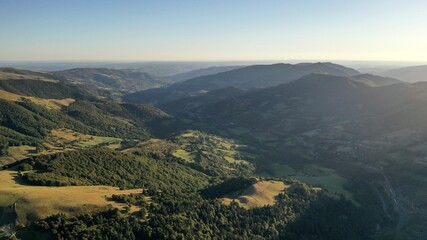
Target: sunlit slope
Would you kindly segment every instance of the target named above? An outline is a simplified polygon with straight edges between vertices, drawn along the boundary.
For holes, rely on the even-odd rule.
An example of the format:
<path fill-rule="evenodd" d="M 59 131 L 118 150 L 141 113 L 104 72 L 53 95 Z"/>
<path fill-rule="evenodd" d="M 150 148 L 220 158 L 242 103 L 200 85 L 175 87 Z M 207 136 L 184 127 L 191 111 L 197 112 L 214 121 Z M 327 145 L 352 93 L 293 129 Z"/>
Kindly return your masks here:
<path fill-rule="evenodd" d="M 266 180 L 262 180 L 264 181 L 259 181 L 255 183 L 249 187 L 239 192 L 235 192 L 230 194 L 221 200 L 226 204 L 230 204 L 232 201 L 236 201 L 240 205 L 245 208 L 249 208 L 262 207 L 266 205 L 275 205 L 275 199 L 279 193 L 283 192 L 283 191 L 290 186 L 281 181 Z"/>
<path fill-rule="evenodd" d="M 114 194 L 120 194 L 141 193 L 142 189 L 120 190 L 116 187 L 106 186 L 78 186 L 56 187 L 32 186 L 21 183 L 16 181 L 17 171 L 5 171 L 0 171 L 0 207 L 4 209 L 15 207 L 16 211 L 18 222 L 24 224 L 30 221 L 47 217 L 54 214 L 63 213 L 73 215 L 80 213 L 100 211 L 105 209 L 109 205 L 121 209 L 125 205 L 108 200 Z"/>

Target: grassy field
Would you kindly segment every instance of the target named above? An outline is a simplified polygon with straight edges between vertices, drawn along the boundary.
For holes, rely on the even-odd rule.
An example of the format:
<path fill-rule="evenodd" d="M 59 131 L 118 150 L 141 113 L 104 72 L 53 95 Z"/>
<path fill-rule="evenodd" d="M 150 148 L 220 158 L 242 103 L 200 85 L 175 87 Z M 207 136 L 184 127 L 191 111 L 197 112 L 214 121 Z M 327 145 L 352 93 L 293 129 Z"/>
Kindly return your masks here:
<path fill-rule="evenodd" d="M 79 133 L 68 129 L 55 129 L 48 135 L 44 141 L 45 146 L 47 149 L 47 151 L 43 153 L 49 153 L 69 148 L 71 149 L 75 148 L 79 148 L 94 147 L 100 145 L 107 145 L 114 148 L 119 148 L 120 146 L 121 139 L 117 138 L 97 136 Z"/>
<path fill-rule="evenodd" d="M 9 147 L 8 151 L 7 156 L 0 157 L 0 166 L 12 163 L 29 157 L 33 155 L 50 154 L 70 150 L 100 146 L 105 146 L 111 149 L 117 149 L 121 147 L 120 143 L 122 139 L 110 137 L 97 136 L 79 133 L 68 129 L 54 129 L 44 140 L 42 145 L 46 148 L 41 152 L 37 153 L 35 147 L 24 145 L 23 146 Z"/>
<path fill-rule="evenodd" d="M 113 194 L 122 194 L 141 193 L 142 189 L 120 190 L 116 187 L 104 186 L 81 186 L 59 187 L 31 186 L 19 183 L 14 179 L 17 175 L 17 171 L 0 171 L 0 209 L 10 209 L 15 203 L 16 207 L 16 213 L 19 223 L 26 224 L 30 221 L 46 217 L 53 214 L 62 213 L 72 215 L 84 212 L 93 212 L 102 210 L 110 205 L 117 208 L 122 209 L 124 205 L 109 200 Z M 11 219 L 3 214 L 0 218 L 0 224 L 7 224 Z M 8 211 L 0 211 L 1 213 Z"/>
<path fill-rule="evenodd" d="M 28 154 L 35 153 L 33 152 L 37 149 L 36 148 L 31 146 L 25 145 L 22 146 L 10 147 L 9 146 L 8 153 L 12 156 L 18 158 L 16 159 L 21 159 L 25 158 Z"/>
<path fill-rule="evenodd" d="M 44 107 L 48 109 L 52 109 L 57 110 L 61 109 L 63 107 L 68 106 L 76 100 L 71 98 L 61 99 L 47 99 L 35 97 L 25 96 L 20 95 L 12 93 L 2 90 L 0 90 L 0 98 L 3 99 L 16 102 L 18 101 L 22 101 L 24 99 L 30 100 L 32 102 L 36 104 Z"/>
<path fill-rule="evenodd" d="M 182 149 L 179 149 L 172 153 L 172 155 L 183 160 L 187 162 L 194 163 L 195 161 L 195 153 L 186 151 Z"/>
<path fill-rule="evenodd" d="M 36 147 L 35 147 L 24 145 L 20 146 L 16 146 L 10 147 L 8 149 L 8 155 L 6 156 L 0 157 L 0 166 L 9 164 L 26 158 L 31 155 L 35 153 Z"/>
<path fill-rule="evenodd" d="M 238 192 L 229 195 L 222 199 L 223 203 L 230 204 L 234 200 L 239 203 L 242 207 L 249 209 L 250 208 L 261 207 L 267 205 L 275 205 L 275 197 L 289 186 L 284 184 L 282 181 L 270 181 L 260 181 L 254 184 L 248 188 Z"/>
<path fill-rule="evenodd" d="M 197 162 L 197 156 L 196 151 L 190 151 L 188 147 L 190 145 L 195 144 L 199 145 L 198 149 L 206 149 L 201 153 L 211 153 L 221 157 L 225 160 L 230 163 L 239 164 L 244 164 L 249 162 L 243 159 L 246 157 L 254 157 L 249 155 L 251 154 L 245 153 L 241 153 L 241 151 L 245 146 L 237 144 L 231 140 L 219 137 L 219 136 L 207 134 L 202 132 L 193 131 L 189 131 L 182 134 L 177 137 L 180 138 L 185 139 L 178 149 L 171 153 L 176 157 L 180 158 L 188 162 Z"/>
<path fill-rule="evenodd" d="M 285 164 L 272 164 L 268 172 L 263 172 L 258 175 L 266 177 L 289 178 L 294 178 L 302 181 L 314 186 L 318 186 L 323 189 L 327 191 L 327 194 L 333 197 L 338 197 L 342 194 L 349 200 L 353 201 L 354 203 L 358 204 L 354 199 L 353 193 L 345 189 L 344 186 L 347 182 L 347 180 L 339 175 L 332 169 L 321 167 L 317 165 L 313 164 L 307 164 L 297 169 Z"/>

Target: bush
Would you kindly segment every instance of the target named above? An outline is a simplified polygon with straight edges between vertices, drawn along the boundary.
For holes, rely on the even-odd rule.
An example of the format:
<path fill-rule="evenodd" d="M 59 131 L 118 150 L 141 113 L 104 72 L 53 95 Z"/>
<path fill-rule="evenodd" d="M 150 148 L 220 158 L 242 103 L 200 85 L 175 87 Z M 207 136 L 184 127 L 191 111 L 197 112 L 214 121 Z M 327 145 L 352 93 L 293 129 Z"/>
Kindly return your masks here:
<path fill-rule="evenodd" d="M 29 171 L 33 170 L 33 166 L 29 164 L 25 163 L 19 166 L 19 168 L 20 171 Z"/>

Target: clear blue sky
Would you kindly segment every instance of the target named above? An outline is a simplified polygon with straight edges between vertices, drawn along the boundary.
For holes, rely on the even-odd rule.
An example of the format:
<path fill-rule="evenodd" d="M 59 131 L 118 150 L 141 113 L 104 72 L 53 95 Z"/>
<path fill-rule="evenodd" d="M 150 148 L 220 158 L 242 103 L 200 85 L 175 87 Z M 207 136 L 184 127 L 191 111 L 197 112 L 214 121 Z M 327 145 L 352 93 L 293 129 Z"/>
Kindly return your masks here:
<path fill-rule="evenodd" d="M 271 0 L 155 0 L 148 1 L 138 0 L 0 0 L 0 61 L 21 60 L 211 60 L 273 60 L 278 59 L 347 60 L 427 61 L 427 1 L 421 0 Z"/>

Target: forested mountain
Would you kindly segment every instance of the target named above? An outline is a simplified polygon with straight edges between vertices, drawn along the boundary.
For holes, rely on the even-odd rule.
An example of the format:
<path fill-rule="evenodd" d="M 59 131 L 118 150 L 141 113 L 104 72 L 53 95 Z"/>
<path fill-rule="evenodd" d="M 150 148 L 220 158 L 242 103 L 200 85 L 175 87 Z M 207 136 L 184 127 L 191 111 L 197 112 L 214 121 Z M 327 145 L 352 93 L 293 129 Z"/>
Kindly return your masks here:
<path fill-rule="evenodd" d="M 9 92 L 20 95 L 26 96 L 30 96 L 42 98 L 53 98 L 57 99 L 68 98 L 89 99 L 94 100 L 97 98 L 91 93 L 90 93 L 85 89 L 74 85 L 68 84 L 62 84 L 57 82 L 29 80 L 0 80 L 0 89 Z"/>
<path fill-rule="evenodd" d="M 179 83 L 174 84 L 166 88 L 154 89 L 149 90 L 126 95 L 124 98 L 125 101 L 136 102 L 151 102 L 155 103 L 171 101 L 184 97 L 200 94 L 207 91 L 229 87 L 232 87 L 244 89 L 269 87 L 289 82 L 313 73 L 319 73 L 340 76 L 351 76 L 359 74 L 356 70 L 331 63 L 304 63 L 295 65 L 289 64 L 259 65 L 250 66 L 212 75 L 204 76 L 192 79 Z"/>
<path fill-rule="evenodd" d="M 116 137 L 128 139 L 147 139 L 150 135 L 150 131 L 147 124 L 161 119 L 165 119 L 169 118 L 167 114 L 151 106 L 135 105 L 125 104 L 127 105 L 100 103 L 92 103 L 87 101 L 79 100 L 60 110 L 48 110 L 29 101 L 19 102 L 13 102 L 4 100 L 0 100 L 0 121 L 2 128 L 2 132 L 0 135 L 1 144 L 3 152 L 9 146 L 29 145 L 34 146 L 41 146 L 43 138 L 47 136 L 51 130 L 55 129 L 66 128 L 81 133 L 103 136 Z"/>
<path fill-rule="evenodd" d="M 69 82 L 59 82 L 54 80 L 50 74 L 40 73 L 31 71 L 8 69 L 2 69 L 7 73 L 18 74 L 24 78 L 11 79 L 10 75 L 5 76 L 5 80 L 0 80 L 0 121 L 2 130 L 0 134 L 0 147 L 2 155 L 6 155 L 8 147 L 25 145 L 42 147 L 43 139 L 47 137 L 52 130 L 64 128 L 72 130 L 82 134 L 91 134 L 100 136 L 117 137 L 128 139 L 146 139 L 151 135 L 147 124 L 162 119 L 168 119 L 169 115 L 154 107 L 146 105 L 122 104 L 104 101 L 92 93 L 85 86 L 74 85 Z"/>
<path fill-rule="evenodd" d="M 214 90 L 193 96 L 182 97 L 176 100 L 168 101 L 158 104 L 159 107 L 171 113 L 177 113 L 188 112 L 191 110 L 195 110 L 199 107 L 211 103 L 220 102 L 219 104 L 225 104 L 219 100 L 236 98 L 237 102 L 238 96 L 247 95 L 249 99 L 253 99 L 256 101 L 253 97 L 264 92 L 266 96 L 273 93 L 268 92 L 276 88 L 275 86 L 269 90 L 264 91 L 261 89 L 244 90 L 232 87 L 227 88 Z M 362 74 L 349 77 L 346 77 L 346 80 L 352 82 L 353 84 L 360 83 L 369 86 L 374 87 L 391 85 L 402 82 L 392 78 L 388 78 L 367 74 Z M 313 82 L 318 81 L 320 82 L 316 85 L 311 86 L 312 88 L 316 89 L 321 88 L 324 83 L 325 87 L 325 90 L 323 90 L 326 98 L 329 95 L 328 90 L 338 87 L 334 84 L 329 83 L 329 80 L 334 78 L 334 76 L 317 74 L 318 75 L 311 75 L 307 77 L 303 77 L 302 79 L 310 78 Z M 357 84 L 358 87 L 363 88 L 362 84 Z M 278 86 L 277 89 L 283 89 L 283 86 Z M 288 96 L 287 92 L 281 95 Z M 309 90 L 311 84 L 307 84 Z M 335 89 L 339 91 L 346 89 Z M 277 99 L 278 102 L 284 99 Z M 296 91 L 301 94 L 301 91 Z M 322 79 L 329 79 L 323 81 Z M 291 93 L 293 90 L 289 90 Z M 285 85 L 290 86 L 292 85 Z"/>

